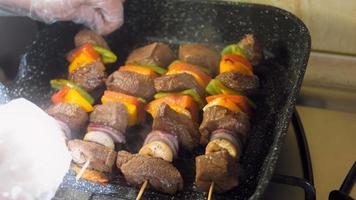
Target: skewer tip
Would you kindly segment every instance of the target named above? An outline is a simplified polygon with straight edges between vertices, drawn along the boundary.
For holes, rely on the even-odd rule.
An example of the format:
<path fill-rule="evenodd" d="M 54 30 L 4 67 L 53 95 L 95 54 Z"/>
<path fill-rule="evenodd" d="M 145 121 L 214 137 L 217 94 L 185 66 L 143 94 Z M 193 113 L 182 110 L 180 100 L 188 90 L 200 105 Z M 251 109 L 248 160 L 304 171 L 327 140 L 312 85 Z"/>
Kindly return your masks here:
<path fill-rule="evenodd" d="M 90 162 L 90 159 L 88 159 L 83 166 L 80 171 L 77 175 L 76 177 L 76 181 L 78 181 L 83 175 L 85 171 L 88 167 Z"/>
<path fill-rule="evenodd" d="M 136 200 L 140 200 L 141 199 L 146 187 L 147 187 L 148 183 L 148 182 L 149 181 L 145 180 L 142 185 L 140 190 L 136 198 Z"/>
<path fill-rule="evenodd" d="M 214 188 L 214 182 L 212 182 L 210 186 L 208 196 L 208 200 L 212 200 L 212 195 Z"/>

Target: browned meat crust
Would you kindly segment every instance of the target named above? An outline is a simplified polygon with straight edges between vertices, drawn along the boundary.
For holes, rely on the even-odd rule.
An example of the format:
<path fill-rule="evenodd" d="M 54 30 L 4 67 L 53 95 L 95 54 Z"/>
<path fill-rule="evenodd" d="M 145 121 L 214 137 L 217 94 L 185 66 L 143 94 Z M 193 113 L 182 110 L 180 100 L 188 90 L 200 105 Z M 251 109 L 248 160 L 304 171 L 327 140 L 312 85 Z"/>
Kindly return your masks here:
<path fill-rule="evenodd" d="M 199 144 L 199 134 L 196 126 L 192 120 L 183 114 L 178 113 L 169 107 L 169 105 L 162 103 L 159 107 L 157 111 L 156 117 L 154 119 L 152 127 L 155 130 L 160 130 L 165 131 L 169 133 L 177 135 L 178 140 L 181 145 L 188 150 L 191 150 Z"/>
<path fill-rule="evenodd" d="M 80 86 L 85 90 L 89 92 L 95 91 L 103 86 L 106 78 L 105 67 L 101 62 L 97 61 L 86 65 L 75 70 L 73 73 L 69 74 L 69 79 L 76 83 L 76 84 Z"/>
<path fill-rule="evenodd" d="M 218 129 L 224 129 L 232 131 L 237 133 L 240 137 L 243 142 L 245 140 L 250 129 L 249 117 L 245 114 L 241 112 L 238 113 L 230 111 L 230 110 L 221 106 L 214 106 L 207 108 L 204 112 L 203 116 L 203 120 L 199 128 L 201 135 L 200 142 L 203 146 L 207 145 L 210 139 L 210 134 L 214 131 Z"/>
<path fill-rule="evenodd" d="M 245 94 L 249 94 L 254 92 L 259 86 L 259 80 L 257 76 L 253 75 L 254 76 L 246 75 L 236 72 L 225 72 L 220 74 L 215 78 L 218 80 L 225 86 L 234 90 Z"/>
<path fill-rule="evenodd" d="M 123 173 L 128 184 L 140 187 L 145 180 L 147 180 L 150 186 L 159 191 L 166 193 L 173 194 L 183 189 L 183 180 L 179 171 L 169 162 L 163 160 L 159 158 L 151 157 L 146 155 L 134 154 L 124 151 L 119 151 L 118 153 L 117 166 L 121 171 Z"/>
<path fill-rule="evenodd" d="M 68 143 L 68 148 L 72 155 L 73 162 L 80 166 L 82 166 L 87 160 L 91 160 L 88 166 L 88 169 L 93 169 L 102 172 L 111 173 L 112 169 L 112 167 L 115 163 L 117 154 L 114 150 L 108 148 L 100 144 L 95 143 L 76 139 L 74 140 L 70 140 Z"/>
<path fill-rule="evenodd" d="M 203 99 L 206 95 L 205 89 L 200 86 L 192 75 L 185 73 L 180 73 L 178 74 L 166 75 L 159 77 L 154 80 L 154 86 L 157 92 L 179 92 L 188 89 L 194 89 Z"/>
<path fill-rule="evenodd" d="M 120 92 L 134 96 L 143 98 L 147 100 L 153 99 L 153 95 L 157 92 L 156 91 L 154 87 L 154 82 L 152 78 L 146 75 L 140 74 L 135 72 L 127 71 L 115 71 L 114 73 L 109 76 L 106 82 L 106 85 L 109 90 Z"/>
<path fill-rule="evenodd" d="M 103 37 L 92 31 L 88 30 L 83 30 L 79 32 L 78 32 L 75 37 L 74 40 L 76 48 L 77 47 L 81 46 L 84 44 L 88 43 L 94 45 L 100 46 L 107 49 L 110 49 L 107 43 Z"/>
<path fill-rule="evenodd" d="M 82 109 L 82 108 L 75 104 L 65 103 L 57 103 L 59 104 L 52 105 L 47 109 L 47 113 L 53 117 L 66 123 L 73 133 L 80 132 L 86 125 L 88 120 L 88 116 L 87 112 Z"/>
<path fill-rule="evenodd" d="M 174 54 L 170 47 L 166 44 L 160 43 L 155 42 L 146 46 L 136 49 L 130 53 L 125 64 L 127 65 L 131 64 L 142 65 L 152 65 L 166 68 L 174 59 Z"/>
<path fill-rule="evenodd" d="M 199 189 L 206 192 L 209 191 L 210 186 L 213 181 L 214 183 L 214 192 L 219 193 L 225 192 L 235 187 L 239 184 L 239 170 L 237 162 L 229 155 L 227 151 L 223 150 L 221 151 L 212 153 L 212 154 L 203 155 L 196 157 L 196 175 L 195 182 Z"/>
<path fill-rule="evenodd" d="M 121 133 L 125 133 L 128 123 L 128 114 L 126 106 L 124 104 L 116 102 L 117 103 L 111 102 L 108 103 L 95 106 L 94 110 L 90 115 L 90 122 L 104 125 L 109 126 L 121 132 Z"/>
<path fill-rule="evenodd" d="M 185 62 L 202 67 L 205 67 L 211 70 L 213 77 L 218 71 L 220 57 L 218 53 L 213 49 L 208 47 L 208 46 L 200 44 L 181 44 L 179 48 L 179 59 Z"/>
<path fill-rule="evenodd" d="M 262 61 L 263 57 L 263 53 L 261 48 L 257 40 L 253 34 L 247 34 L 238 44 L 240 48 L 244 49 L 247 57 L 250 62 L 254 65 L 258 64 Z"/>

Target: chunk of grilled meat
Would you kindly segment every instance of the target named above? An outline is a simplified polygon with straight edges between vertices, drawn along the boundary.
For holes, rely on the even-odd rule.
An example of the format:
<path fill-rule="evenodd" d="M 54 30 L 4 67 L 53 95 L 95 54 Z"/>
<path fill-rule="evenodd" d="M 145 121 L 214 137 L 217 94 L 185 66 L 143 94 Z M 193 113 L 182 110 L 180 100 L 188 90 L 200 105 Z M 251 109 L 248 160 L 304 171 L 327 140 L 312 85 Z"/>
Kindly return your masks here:
<path fill-rule="evenodd" d="M 214 183 L 214 192 L 219 193 L 225 192 L 235 187 L 239 184 L 239 170 L 238 166 L 237 161 L 232 158 L 226 150 L 215 152 L 210 154 L 202 155 L 196 157 L 196 175 L 195 182 L 199 189 L 206 192 L 209 191 L 210 186 L 213 181 Z"/>
<path fill-rule="evenodd" d="M 93 31 L 87 30 L 81 30 L 76 34 L 74 40 L 76 48 L 77 47 L 81 46 L 87 43 L 94 45 L 95 45 L 108 49 L 110 49 L 107 43 L 103 37 Z"/>
<path fill-rule="evenodd" d="M 79 166 L 83 166 L 86 162 L 86 161 L 90 160 L 88 167 L 88 169 L 92 169 L 101 172 L 111 173 L 112 169 L 112 166 L 115 164 L 117 153 L 113 150 L 100 144 L 99 144 L 92 142 L 75 139 L 76 140 L 70 140 L 68 143 L 68 148 L 72 155 L 73 162 Z"/>
<path fill-rule="evenodd" d="M 183 189 L 183 180 L 179 171 L 169 162 L 165 161 L 160 158 L 157 158 L 145 155 L 136 154 L 132 154 L 126 151 L 119 151 L 118 153 L 116 165 L 121 171 L 123 173 L 128 184 L 140 187 L 144 181 L 148 181 L 149 185 L 158 191 L 166 193 L 173 194 Z"/>
<path fill-rule="evenodd" d="M 125 133 L 128 123 L 128 114 L 126 106 L 124 104 L 116 102 L 110 102 L 108 103 L 95 106 L 94 110 L 90 115 L 90 122 L 97 124 L 101 124 L 104 125 L 109 126 L 121 132 L 121 133 Z"/>
<path fill-rule="evenodd" d="M 120 92 L 134 96 L 143 98 L 147 100 L 149 100 L 153 98 L 153 96 L 156 92 L 153 79 L 149 76 L 129 71 L 115 71 L 114 73 L 109 76 L 106 82 L 106 85 L 109 90 Z"/>
<path fill-rule="evenodd" d="M 88 115 L 86 111 L 76 104 L 64 103 L 58 103 L 54 105 L 52 105 L 47 109 L 47 113 L 58 120 L 62 121 L 62 122 L 66 123 L 73 133 L 75 133 L 79 132 L 86 126 L 88 119 Z"/>
<path fill-rule="evenodd" d="M 253 75 L 254 76 L 246 75 L 242 74 L 238 72 L 225 72 L 220 74 L 215 78 L 218 80 L 224 85 L 229 88 L 241 93 L 245 94 L 249 94 L 254 93 L 259 86 L 259 80 L 257 76 Z"/>
<path fill-rule="evenodd" d="M 156 118 L 154 118 L 152 127 L 154 130 L 158 130 L 165 131 L 172 134 L 176 135 L 180 144 L 186 149 L 191 150 L 199 144 L 199 134 L 197 130 L 197 127 L 191 119 L 185 115 L 177 112 L 175 110 L 171 109 L 169 105 L 162 103 L 157 110 Z"/>
<path fill-rule="evenodd" d="M 137 49 L 131 52 L 127 59 L 125 64 L 128 65 L 132 64 L 137 65 L 152 65 L 166 68 L 174 59 L 174 54 L 170 47 L 167 45 L 163 43 L 156 42 L 154 43 L 153 43 Z"/>
<path fill-rule="evenodd" d="M 244 37 L 238 44 L 238 46 L 244 50 L 249 61 L 254 65 L 258 64 L 262 61 L 263 57 L 263 53 L 261 48 L 257 40 L 253 34 L 248 34 L 244 36 Z"/>
<path fill-rule="evenodd" d="M 215 76 L 215 75 L 218 71 L 220 57 L 218 53 L 213 49 L 205 45 L 199 44 L 181 44 L 179 48 L 179 59 L 185 62 L 202 67 L 205 67 L 211 71 L 211 75 Z"/>
<path fill-rule="evenodd" d="M 229 130 L 236 133 L 240 136 L 240 139 L 244 142 L 250 129 L 249 117 L 245 114 L 241 112 L 234 112 L 224 107 L 220 106 L 213 106 L 206 109 L 203 114 L 203 120 L 199 128 L 201 135 L 200 139 L 200 143 L 205 146 L 209 142 L 210 138 L 210 134 L 214 131 L 220 129 L 224 129 Z"/>
<path fill-rule="evenodd" d="M 103 85 L 104 87 L 105 80 L 107 76 L 105 72 L 105 67 L 101 62 L 97 61 L 98 62 L 93 62 L 77 69 L 72 73 L 69 74 L 69 79 L 81 87 L 85 90 L 91 93 L 99 90 L 103 90 L 104 89 Z"/>
<path fill-rule="evenodd" d="M 206 94 L 205 90 L 199 85 L 193 76 L 187 73 L 180 73 L 178 74 L 166 75 L 159 77 L 154 80 L 154 86 L 157 92 L 179 92 L 188 89 L 193 89 L 199 94 L 201 98 L 205 98 Z"/>

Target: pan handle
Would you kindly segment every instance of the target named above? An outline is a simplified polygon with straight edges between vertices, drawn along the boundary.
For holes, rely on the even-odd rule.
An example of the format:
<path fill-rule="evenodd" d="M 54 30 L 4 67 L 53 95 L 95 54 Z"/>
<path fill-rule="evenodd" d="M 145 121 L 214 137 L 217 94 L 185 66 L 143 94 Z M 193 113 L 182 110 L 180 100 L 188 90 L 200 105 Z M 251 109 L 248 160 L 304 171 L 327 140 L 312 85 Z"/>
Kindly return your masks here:
<path fill-rule="evenodd" d="M 316 198 L 316 194 L 314 186 L 306 180 L 298 177 L 284 175 L 276 174 L 272 177 L 271 181 L 275 183 L 282 184 L 299 187 L 303 189 L 305 193 L 305 200 L 315 200 Z"/>

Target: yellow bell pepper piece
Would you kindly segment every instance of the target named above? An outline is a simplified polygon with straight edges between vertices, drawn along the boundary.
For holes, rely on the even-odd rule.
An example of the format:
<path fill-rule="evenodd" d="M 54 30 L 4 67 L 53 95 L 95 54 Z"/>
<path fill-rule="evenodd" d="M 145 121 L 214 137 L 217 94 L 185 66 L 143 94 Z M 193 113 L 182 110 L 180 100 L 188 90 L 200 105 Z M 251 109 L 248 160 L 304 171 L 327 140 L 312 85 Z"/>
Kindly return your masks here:
<path fill-rule="evenodd" d="M 67 93 L 64 98 L 64 102 L 69 103 L 77 104 L 78 105 L 82 108 L 87 112 L 89 112 L 93 111 L 93 106 L 82 96 L 81 95 L 78 91 L 74 89 L 70 89 Z"/>
<path fill-rule="evenodd" d="M 207 108 L 214 106 L 221 106 L 226 108 L 234 112 L 241 112 L 241 109 L 232 101 L 228 99 L 224 98 L 219 98 L 215 99 L 206 105 L 203 109 L 204 112 Z"/>
<path fill-rule="evenodd" d="M 69 73 L 73 73 L 75 70 L 87 64 L 100 60 L 101 59 L 96 59 L 84 53 L 82 53 L 78 55 L 71 63 L 69 67 Z"/>
<path fill-rule="evenodd" d="M 138 107 L 135 105 L 131 103 L 124 101 L 126 100 L 121 99 L 119 102 L 125 105 L 127 109 L 128 113 L 128 125 L 131 126 L 136 125 L 138 121 Z M 109 102 L 118 102 L 114 100 L 113 99 L 108 97 L 104 95 L 101 100 L 103 104 L 105 104 Z"/>

